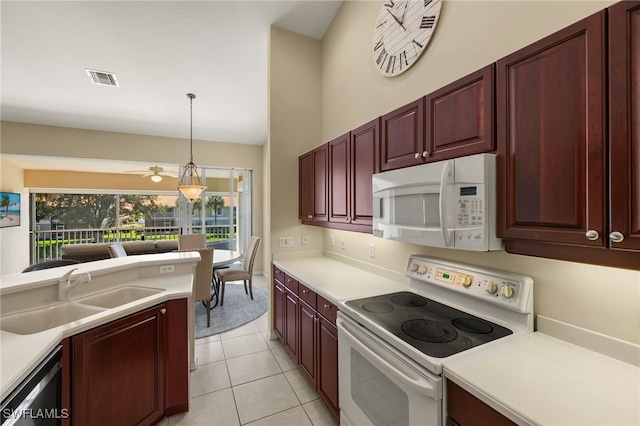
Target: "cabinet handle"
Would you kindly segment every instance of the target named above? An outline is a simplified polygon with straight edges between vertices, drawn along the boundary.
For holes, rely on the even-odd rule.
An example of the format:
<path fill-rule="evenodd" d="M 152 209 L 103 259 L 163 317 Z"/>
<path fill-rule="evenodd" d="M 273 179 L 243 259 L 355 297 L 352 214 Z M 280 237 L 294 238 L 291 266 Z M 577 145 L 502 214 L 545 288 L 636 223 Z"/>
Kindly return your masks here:
<path fill-rule="evenodd" d="M 308 290 L 307 289 L 303 289 L 302 292 L 303 294 L 307 294 L 308 292 Z"/>
<path fill-rule="evenodd" d="M 592 241 L 594 241 L 598 239 L 599 237 L 599 233 L 595 230 L 588 230 L 586 233 L 586 238 Z"/>
<path fill-rule="evenodd" d="M 166 314 L 166 310 L 167 309 L 163 308 L 160 310 L 161 314 L 164 314 L 162 315 Z"/>
<path fill-rule="evenodd" d="M 414 157 L 416 158 L 414 159 L 419 159 L 421 158 L 421 154 L 419 153 L 415 153 Z"/>
<path fill-rule="evenodd" d="M 314 217 L 312 215 L 308 215 L 307 217 L 308 219 L 312 219 Z"/>
<path fill-rule="evenodd" d="M 428 151 L 424 151 L 422 154 L 422 157 L 425 158 L 430 156 L 430 153 Z"/>
<path fill-rule="evenodd" d="M 325 304 L 323 305 L 324 309 L 330 309 L 331 305 L 327 304 Z"/>
<path fill-rule="evenodd" d="M 609 235 L 610 242 L 611 241 L 615 243 L 619 243 L 623 241 L 624 240 L 624 236 L 622 233 L 615 231 Z"/>

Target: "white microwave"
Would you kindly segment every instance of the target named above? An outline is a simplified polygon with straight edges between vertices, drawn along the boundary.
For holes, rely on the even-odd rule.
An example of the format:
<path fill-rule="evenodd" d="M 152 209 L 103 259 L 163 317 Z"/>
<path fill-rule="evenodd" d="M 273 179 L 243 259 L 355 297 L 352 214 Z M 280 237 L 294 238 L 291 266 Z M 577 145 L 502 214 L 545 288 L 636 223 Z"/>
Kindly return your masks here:
<path fill-rule="evenodd" d="M 373 234 L 378 237 L 426 246 L 449 248 L 477 251 L 497 251 L 503 249 L 502 241 L 496 237 L 496 154 L 478 154 L 469 156 L 374 174 L 372 179 L 373 193 Z"/>

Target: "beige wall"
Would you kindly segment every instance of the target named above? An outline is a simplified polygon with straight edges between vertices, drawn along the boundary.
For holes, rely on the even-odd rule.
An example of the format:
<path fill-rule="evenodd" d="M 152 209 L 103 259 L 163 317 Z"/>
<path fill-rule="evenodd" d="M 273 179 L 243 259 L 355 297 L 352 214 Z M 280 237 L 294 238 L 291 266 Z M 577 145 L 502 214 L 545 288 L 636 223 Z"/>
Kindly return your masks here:
<path fill-rule="evenodd" d="M 323 41 L 322 143 L 342 134 L 375 117 L 390 111 L 502 57 L 550 33 L 604 8 L 614 2 L 512 1 L 460 1 L 444 0 L 440 22 L 430 45 L 415 65 L 401 76 L 393 78 L 382 77 L 373 66 L 371 54 L 373 25 L 383 1 L 348 1 L 344 3 Z M 607 268 L 500 253 L 478 253 L 433 249 L 387 241 L 361 234 L 328 230 L 323 235 L 324 249 L 397 271 L 402 271 L 410 254 L 419 253 L 485 265 L 531 275 L 535 282 L 535 312 L 630 342 L 640 343 L 640 272 Z M 347 242 L 346 250 L 330 246 L 329 238 L 332 234 L 336 239 L 344 237 Z M 376 259 L 369 258 L 369 243 L 375 243 Z"/>
<path fill-rule="evenodd" d="M 75 158 L 94 160 L 130 161 L 182 165 L 188 161 L 189 139 L 182 139 L 56 127 L 2 121 L 0 153 L 8 157 L 2 159 L 2 186 L 11 181 L 27 194 L 29 189 L 42 189 L 71 188 L 92 190 L 99 189 L 109 189 L 139 191 L 156 190 L 176 192 L 176 180 L 168 178 L 157 184 L 137 176 L 127 176 L 98 173 L 55 172 L 36 170 L 22 170 L 11 163 L 10 155 L 34 155 L 42 157 Z M 255 235 L 262 236 L 264 227 L 263 216 L 263 161 L 262 146 L 222 143 L 194 140 L 194 162 L 199 166 L 253 169 L 253 226 Z M 29 265 L 28 230 L 27 215 L 25 236 L 13 235 L 6 239 L 4 231 L 0 243 L 0 257 L 6 266 L 3 274 L 19 272 Z M 255 271 L 263 271 L 264 256 L 259 255 L 255 265 Z M 19 239 L 25 241 L 26 249 L 13 250 Z M 5 171 L 5 164 L 12 165 Z M 29 198 L 23 198 L 23 203 Z"/>

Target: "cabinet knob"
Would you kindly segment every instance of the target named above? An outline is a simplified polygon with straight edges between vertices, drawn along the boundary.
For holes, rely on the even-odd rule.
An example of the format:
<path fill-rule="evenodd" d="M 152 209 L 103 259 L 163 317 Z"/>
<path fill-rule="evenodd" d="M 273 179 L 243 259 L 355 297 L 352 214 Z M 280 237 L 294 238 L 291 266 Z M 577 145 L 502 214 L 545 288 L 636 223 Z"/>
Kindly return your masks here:
<path fill-rule="evenodd" d="M 312 215 L 308 215 L 307 217 L 308 219 L 312 219 L 314 217 Z"/>
<path fill-rule="evenodd" d="M 618 243 L 622 242 L 624 240 L 624 236 L 622 233 L 615 231 L 611 233 L 610 232 L 609 238 L 611 242 Z"/>
<path fill-rule="evenodd" d="M 427 151 L 423 151 L 422 156 L 424 158 L 426 158 L 430 156 L 430 153 Z"/>
<path fill-rule="evenodd" d="M 599 233 L 595 230 L 588 230 L 586 233 L 586 238 L 592 241 L 594 241 L 598 239 L 599 237 Z"/>
<path fill-rule="evenodd" d="M 167 309 L 163 308 L 159 311 L 163 314 L 166 314 L 166 310 Z"/>
<path fill-rule="evenodd" d="M 325 304 L 323 305 L 324 309 L 330 309 L 331 305 L 327 304 Z"/>
<path fill-rule="evenodd" d="M 422 157 L 420 153 L 415 153 L 414 157 L 416 158 L 414 159 L 420 159 Z"/>
<path fill-rule="evenodd" d="M 306 289 L 302 289 L 302 293 L 305 294 L 309 293 L 308 292 L 308 290 Z"/>

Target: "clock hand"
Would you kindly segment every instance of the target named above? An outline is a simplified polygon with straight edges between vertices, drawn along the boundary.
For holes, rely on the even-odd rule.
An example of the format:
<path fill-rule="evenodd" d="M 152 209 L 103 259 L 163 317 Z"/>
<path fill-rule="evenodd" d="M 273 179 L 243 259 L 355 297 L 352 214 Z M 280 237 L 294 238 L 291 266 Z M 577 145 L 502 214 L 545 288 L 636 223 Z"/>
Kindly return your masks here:
<path fill-rule="evenodd" d="M 403 12 L 402 17 L 400 20 L 400 24 L 403 25 L 401 24 L 405 21 L 404 20 L 406 13 L 408 1 L 405 1 L 405 7 Z"/>
<path fill-rule="evenodd" d="M 403 25 L 401 21 L 388 9 L 386 9 L 391 15 L 398 24 L 406 31 L 406 30 Z"/>

